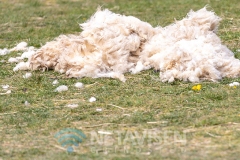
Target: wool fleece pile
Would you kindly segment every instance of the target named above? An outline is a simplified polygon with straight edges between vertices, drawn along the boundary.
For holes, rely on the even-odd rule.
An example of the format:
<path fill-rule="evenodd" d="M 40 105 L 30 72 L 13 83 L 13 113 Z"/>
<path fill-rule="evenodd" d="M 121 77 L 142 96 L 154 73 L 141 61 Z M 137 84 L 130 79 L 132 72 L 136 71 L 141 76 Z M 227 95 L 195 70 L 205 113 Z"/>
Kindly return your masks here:
<path fill-rule="evenodd" d="M 140 20 L 132 16 L 126 16 L 113 13 L 107 9 L 103 10 L 99 9 L 91 18 L 80 26 L 83 31 L 76 35 L 61 35 L 54 40 L 47 43 L 30 56 L 27 62 L 20 62 L 14 69 L 15 71 L 20 70 L 45 70 L 52 69 L 61 73 L 65 73 L 69 77 L 91 77 L 93 78 L 104 77 L 119 78 L 122 82 L 126 80 L 123 74 L 129 72 L 135 74 L 148 69 L 153 68 L 161 73 L 159 75 L 161 82 L 172 82 L 177 79 L 185 81 L 196 82 L 204 80 L 216 81 L 226 77 L 240 77 L 240 61 L 234 57 L 234 53 L 229 50 L 225 45 L 221 44 L 221 39 L 216 35 L 220 19 L 214 12 L 208 11 L 205 7 L 195 12 L 191 10 L 185 18 L 170 25 L 165 27 L 153 27 L 148 23 Z"/>

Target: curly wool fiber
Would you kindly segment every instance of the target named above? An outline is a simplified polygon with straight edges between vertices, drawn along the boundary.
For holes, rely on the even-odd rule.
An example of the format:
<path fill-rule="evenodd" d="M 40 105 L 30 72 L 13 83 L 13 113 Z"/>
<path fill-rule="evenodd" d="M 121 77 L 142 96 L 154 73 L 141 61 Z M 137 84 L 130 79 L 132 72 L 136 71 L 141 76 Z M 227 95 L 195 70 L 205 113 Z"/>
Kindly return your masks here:
<path fill-rule="evenodd" d="M 61 35 L 54 40 L 47 43 L 35 52 L 31 56 L 26 64 L 18 64 L 14 69 L 15 71 L 29 69 L 36 70 L 40 69 L 44 70 L 51 69 L 65 74 L 70 77 L 90 77 L 94 78 L 103 77 L 119 78 L 122 82 L 126 80 L 123 74 L 129 72 L 135 74 L 148 69 L 153 68 L 160 71 L 159 77 L 162 82 L 172 82 L 177 79 L 185 81 L 196 82 L 204 80 L 217 81 L 225 77 L 240 77 L 240 61 L 234 57 L 233 52 L 228 49 L 221 41 L 217 34 L 218 25 L 221 20 L 214 12 L 208 11 L 205 7 L 195 12 L 191 10 L 185 18 L 170 25 L 165 27 L 153 27 L 148 23 L 131 16 L 126 16 L 113 13 L 107 9 L 103 10 L 99 10 L 86 22 L 80 25 L 83 31 L 79 34 L 75 35 Z"/>

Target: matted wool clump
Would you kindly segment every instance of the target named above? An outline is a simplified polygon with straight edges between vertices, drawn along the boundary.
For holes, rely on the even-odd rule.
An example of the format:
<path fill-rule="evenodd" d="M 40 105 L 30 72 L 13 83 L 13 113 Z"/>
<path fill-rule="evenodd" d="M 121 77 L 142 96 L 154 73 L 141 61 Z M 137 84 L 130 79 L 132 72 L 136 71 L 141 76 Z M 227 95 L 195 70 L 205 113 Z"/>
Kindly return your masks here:
<path fill-rule="evenodd" d="M 99 10 L 86 22 L 80 25 L 83 31 L 77 35 L 62 35 L 56 38 L 54 41 L 48 42 L 34 53 L 25 64 L 21 63 L 15 67 L 15 71 L 29 69 L 34 70 L 43 69 L 41 70 L 51 69 L 65 74 L 70 77 L 93 77 L 91 78 L 106 77 L 117 78 L 125 82 L 124 73 L 129 72 L 135 74 L 147 69 L 153 68 L 160 71 L 160 80 L 164 82 L 172 82 L 177 79 L 185 81 L 196 82 L 203 80 L 217 81 L 225 77 L 238 77 L 240 74 L 240 61 L 234 57 L 234 54 L 225 46 L 221 44 L 221 40 L 216 34 L 220 19 L 214 12 L 208 11 L 205 7 L 195 12 L 191 10 L 185 18 L 170 25 L 165 27 L 153 27 L 149 24 L 131 16 L 126 16 L 113 13 L 107 9 L 103 10 Z"/>

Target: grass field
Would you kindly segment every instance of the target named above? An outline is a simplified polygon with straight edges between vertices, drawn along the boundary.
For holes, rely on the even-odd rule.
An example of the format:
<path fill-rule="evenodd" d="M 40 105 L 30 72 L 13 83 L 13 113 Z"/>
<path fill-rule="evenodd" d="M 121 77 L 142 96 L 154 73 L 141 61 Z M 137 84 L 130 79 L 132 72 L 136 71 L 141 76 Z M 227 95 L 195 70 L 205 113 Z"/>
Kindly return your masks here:
<path fill-rule="evenodd" d="M 68 79 L 63 75 L 51 71 L 45 72 L 35 71 L 30 79 L 21 78 L 26 72 L 13 72 L 14 64 L 7 63 L 8 58 L 16 56 L 18 52 L 14 52 L 8 55 L 0 56 L 0 85 L 9 85 L 12 92 L 6 95 L 0 95 L 0 159 L 107 159 L 124 160 L 149 159 L 238 159 L 240 154 L 240 87 L 229 87 L 228 84 L 232 82 L 240 82 L 240 78 L 236 79 L 224 79 L 218 83 L 208 82 L 201 82 L 202 89 L 194 92 L 192 88 L 195 84 L 178 81 L 171 83 L 163 83 L 158 80 L 159 73 L 149 70 L 137 75 L 126 74 L 127 81 L 123 83 L 118 80 L 105 78 L 94 79 L 90 78 L 74 79 Z M 29 45 L 37 48 L 61 34 L 72 34 L 80 32 L 78 23 L 86 21 L 95 11 L 99 5 L 121 14 L 132 15 L 150 23 L 154 26 L 165 26 L 171 23 L 176 19 L 182 19 L 190 9 L 197 10 L 208 4 L 222 19 L 218 34 L 226 45 L 240 58 L 240 0 L 118 0 L 4 0 L 0 0 L 0 48 L 10 48 L 22 41 L 26 41 Z M 75 128 L 81 130 L 87 137 L 78 147 L 74 147 L 75 152 L 69 153 L 57 140 L 54 135 L 61 130 L 67 128 Z M 69 90 L 61 93 L 53 92 L 58 85 L 67 85 Z M 73 86 L 77 82 L 82 82 L 86 87 L 79 89 Z M 96 97 L 96 102 L 91 103 L 87 100 L 91 97 Z M 78 104 L 77 108 L 65 107 L 70 104 Z M 56 79 L 60 82 L 56 87 L 51 84 Z M 0 87 L 0 93 L 6 92 Z"/>

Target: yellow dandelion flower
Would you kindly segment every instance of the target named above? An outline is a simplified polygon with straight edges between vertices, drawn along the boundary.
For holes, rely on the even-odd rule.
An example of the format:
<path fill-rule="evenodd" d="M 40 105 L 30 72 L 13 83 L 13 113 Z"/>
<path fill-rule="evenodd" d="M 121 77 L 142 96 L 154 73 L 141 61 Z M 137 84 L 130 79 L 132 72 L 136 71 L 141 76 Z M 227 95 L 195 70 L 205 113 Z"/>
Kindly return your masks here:
<path fill-rule="evenodd" d="M 201 90 L 201 85 L 199 84 L 194 86 L 193 85 L 192 90 L 197 91 Z"/>

